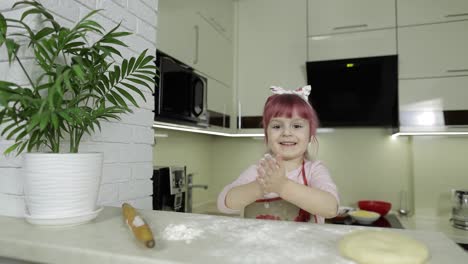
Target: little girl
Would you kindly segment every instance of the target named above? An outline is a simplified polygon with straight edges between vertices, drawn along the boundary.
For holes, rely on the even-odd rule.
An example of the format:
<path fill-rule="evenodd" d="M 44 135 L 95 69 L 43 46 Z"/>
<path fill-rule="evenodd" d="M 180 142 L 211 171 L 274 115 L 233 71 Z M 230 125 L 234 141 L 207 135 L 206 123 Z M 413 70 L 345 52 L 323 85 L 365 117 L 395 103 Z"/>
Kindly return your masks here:
<path fill-rule="evenodd" d="M 306 222 L 310 220 L 316 223 L 324 223 L 324 219 L 336 216 L 338 210 L 339 200 L 336 186 L 332 180 L 326 167 L 319 161 L 311 160 L 307 152 L 307 146 L 311 142 L 317 143 L 316 132 L 318 125 L 318 119 L 314 110 L 308 102 L 308 97 L 311 88 L 308 86 L 292 91 L 272 86 L 271 91 L 275 94 L 268 98 L 265 104 L 263 114 L 263 123 L 266 145 L 269 152 L 257 164 L 251 166 L 241 174 L 237 180 L 225 187 L 218 197 L 218 208 L 221 212 L 233 214 L 239 213 L 244 209 L 244 216 L 252 216 L 256 218 L 299 221 Z"/>

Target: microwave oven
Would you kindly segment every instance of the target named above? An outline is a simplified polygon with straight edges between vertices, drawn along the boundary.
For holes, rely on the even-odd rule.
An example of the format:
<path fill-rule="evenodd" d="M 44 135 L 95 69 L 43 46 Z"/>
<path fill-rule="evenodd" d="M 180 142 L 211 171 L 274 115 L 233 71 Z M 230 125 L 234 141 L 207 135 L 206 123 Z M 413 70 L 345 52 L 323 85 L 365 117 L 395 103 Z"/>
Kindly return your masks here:
<path fill-rule="evenodd" d="M 193 69 L 182 62 L 158 50 L 156 56 L 156 64 L 159 70 L 159 74 L 156 78 L 155 97 L 155 121 L 162 121 L 174 123 L 190 124 L 207 127 L 209 121 L 207 107 L 207 79 L 196 73 Z"/>

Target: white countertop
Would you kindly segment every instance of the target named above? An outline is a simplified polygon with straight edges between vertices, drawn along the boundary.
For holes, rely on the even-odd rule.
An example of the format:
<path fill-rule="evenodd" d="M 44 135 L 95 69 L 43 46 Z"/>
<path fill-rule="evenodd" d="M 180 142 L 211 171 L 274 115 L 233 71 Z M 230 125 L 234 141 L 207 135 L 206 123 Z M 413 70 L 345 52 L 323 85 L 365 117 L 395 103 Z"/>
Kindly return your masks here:
<path fill-rule="evenodd" d="M 88 263 L 111 264 L 130 263 L 134 264 L 169 263 L 354 263 L 339 256 L 336 245 L 338 240 L 344 235 L 354 230 L 371 228 L 365 227 L 330 225 L 320 225 L 307 223 L 231 218 L 229 217 L 145 210 L 139 210 L 151 227 L 156 239 L 156 248 L 149 249 L 137 242 L 130 231 L 123 222 L 120 208 L 106 207 L 96 219 L 90 223 L 74 227 L 48 228 L 30 225 L 20 218 L 0 217 L 0 256 L 4 257 L 49 263 Z M 390 229 L 391 231 L 403 233 L 416 239 L 427 245 L 431 255 L 430 263 L 468 263 L 468 254 L 441 232 Z"/>
<path fill-rule="evenodd" d="M 438 231 L 443 233 L 450 238 L 456 242 L 462 244 L 468 244 L 468 230 L 465 230 L 458 228 L 453 227 L 450 221 L 450 216 L 422 216 L 414 215 L 409 217 L 401 216 L 400 215 L 399 219 L 403 226 L 407 229 L 417 230 Z"/>
<path fill-rule="evenodd" d="M 442 232 L 457 243 L 464 244 L 468 244 L 468 230 L 465 230 L 458 228 L 453 227 L 450 221 L 450 215 L 436 216 L 424 216 L 420 215 L 404 216 L 399 216 L 397 212 L 391 211 L 392 214 L 398 217 L 398 218 L 405 229 L 416 230 L 421 230 Z M 216 205 L 216 203 L 212 203 L 207 203 L 201 206 L 194 208 L 194 213 L 199 213 L 213 215 L 220 215 L 229 216 L 218 212 Z M 239 217 L 241 216 L 235 215 L 228 215 L 231 217 Z"/>

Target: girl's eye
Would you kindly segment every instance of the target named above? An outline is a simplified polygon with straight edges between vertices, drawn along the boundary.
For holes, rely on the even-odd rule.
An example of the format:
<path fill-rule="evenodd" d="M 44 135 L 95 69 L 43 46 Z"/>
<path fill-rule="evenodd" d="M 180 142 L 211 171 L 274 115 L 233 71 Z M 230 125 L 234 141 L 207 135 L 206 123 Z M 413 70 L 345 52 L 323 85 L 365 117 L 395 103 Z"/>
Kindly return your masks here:
<path fill-rule="evenodd" d="M 280 125 L 272 125 L 271 128 L 275 129 L 279 129 L 280 127 Z"/>
<path fill-rule="evenodd" d="M 293 128 L 299 129 L 297 128 L 301 128 L 304 126 L 301 124 L 295 124 L 294 123 Z"/>

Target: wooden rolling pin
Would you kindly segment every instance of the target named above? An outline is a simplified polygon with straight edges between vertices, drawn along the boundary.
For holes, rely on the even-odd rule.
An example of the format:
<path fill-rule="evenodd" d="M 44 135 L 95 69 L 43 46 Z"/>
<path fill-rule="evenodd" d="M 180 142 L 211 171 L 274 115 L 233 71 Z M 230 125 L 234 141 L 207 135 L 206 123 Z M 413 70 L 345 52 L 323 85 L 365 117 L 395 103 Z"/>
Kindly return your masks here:
<path fill-rule="evenodd" d="M 152 232 L 149 226 L 137 212 L 134 207 L 127 203 L 123 203 L 122 207 L 124 220 L 129 227 L 132 231 L 137 240 L 145 244 L 146 247 L 151 248 L 155 247 L 155 243 Z"/>

